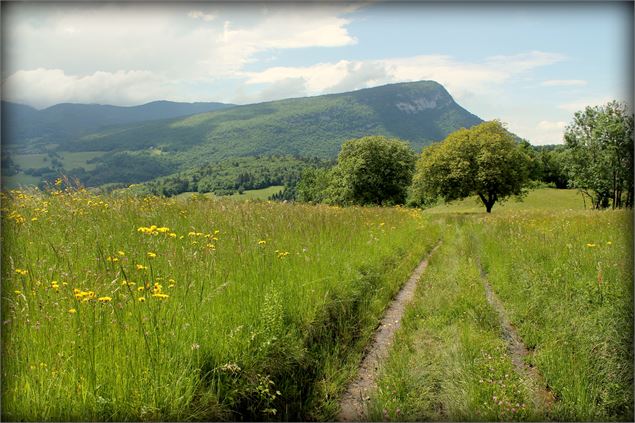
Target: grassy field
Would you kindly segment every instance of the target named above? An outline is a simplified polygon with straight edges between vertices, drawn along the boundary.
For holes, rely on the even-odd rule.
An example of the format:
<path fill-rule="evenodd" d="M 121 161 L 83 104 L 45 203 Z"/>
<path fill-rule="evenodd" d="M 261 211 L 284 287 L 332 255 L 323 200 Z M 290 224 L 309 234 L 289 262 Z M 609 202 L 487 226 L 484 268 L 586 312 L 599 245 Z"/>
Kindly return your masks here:
<path fill-rule="evenodd" d="M 81 167 L 88 171 L 95 169 L 96 163 L 86 163 L 90 160 L 103 154 L 99 152 L 63 152 L 58 159 L 63 165 L 64 169 L 70 170 Z M 24 169 L 34 168 L 51 167 L 52 158 L 45 154 L 15 154 L 10 156 L 18 166 Z M 13 189 L 22 186 L 37 185 L 41 178 L 28 175 L 20 171 L 17 175 L 3 177 L 3 187 L 6 189 Z"/>
<path fill-rule="evenodd" d="M 332 420 L 338 411 L 339 397 L 355 374 L 364 349 L 385 308 L 420 259 L 442 238 L 418 287 L 415 301 L 409 306 L 388 360 L 382 365 L 378 390 L 372 395 L 371 420 L 631 420 L 633 416 L 633 330 L 632 211 L 583 211 L 573 191 L 546 190 L 531 192 L 525 203 L 509 203 L 488 215 L 481 206 L 474 213 L 459 205 L 445 212 L 394 208 L 341 208 L 199 196 L 174 198 L 99 196 L 83 191 L 11 191 L 2 197 L 2 419 L 7 420 Z M 530 352 L 525 360 L 540 371 L 556 401 L 548 408 L 536 400 L 535 385 L 514 367 L 495 311 L 485 298 L 484 280 L 492 286 Z"/>
<path fill-rule="evenodd" d="M 97 166 L 93 163 L 88 163 L 86 162 L 102 154 L 98 152 L 62 152 L 59 159 L 62 163 L 64 168 L 69 170 L 74 168 L 81 167 L 87 170 L 92 170 Z M 23 169 L 32 168 L 37 168 L 50 166 L 51 158 L 46 155 L 48 154 L 16 154 L 11 156 L 15 163 L 22 167 Z"/>
<path fill-rule="evenodd" d="M 382 370 L 378 390 L 373 398 L 371 418 L 375 420 L 478 420 L 633 421 L 633 213 L 623 211 L 567 211 L 550 209 L 552 204 L 564 204 L 551 198 L 553 192 L 547 192 L 542 210 L 509 210 L 498 213 L 447 217 L 445 243 L 418 287 L 417 298 L 410 308 L 389 359 Z M 500 299 L 529 352 L 525 360 L 541 373 L 555 400 L 549 408 L 535 401 L 536 393 L 529 380 L 514 370 L 493 308 L 486 303 L 482 278 L 487 279 Z"/>
<path fill-rule="evenodd" d="M 411 209 L 343 208 L 207 199 L 116 198 L 93 196 L 86 192 L 55 191 L 48 195 L 15 191 L 3 198 L 2 261 L 2 415 L 4 420 L 179 420 L 330 419 L 337 411 L 339 395 L 355 371 L 361 352 L 386 304 L 418 262 L 439 238 L 439 228 Z"/>
<path fill-rule="evenodd" d="M 220 197 L 215 196 L 214 193 L 208 193 L 200 194 L 192 192 L 185 192 L 177 195 L 176 198 L 185 199 L 190 198 L 193 196 L 202 196 L 206 198 L 226 198 L 236 200 L 267 200 L 271 196 L 281 191 L 285 186 L 271 186 L 266 188 L 255 190 L 245 190 L 242 194 L 236 193 L 232 195 Z"/>
<path fill-rule="evenodd" d="M 586 208 L 582 195 L 576 190 L 565 190 L 550 188 L 540 188 L 529 192 L 527 196 L 521 201 L 512 198 L 502 204 L 496 203 L 492 209 L 492 214 L 497 214 L 503 212 L 522 210 L 578 210 Z M 477 197 L 472 197 L 462 200 L 456 201 L 446 204 L 440 204 L 435 207 L 425 210 L 429 213 L 481 213 L 486 210 L 481 200 Z M 587 199 L 587 207 L 591 207 L 590 206 Z"/>

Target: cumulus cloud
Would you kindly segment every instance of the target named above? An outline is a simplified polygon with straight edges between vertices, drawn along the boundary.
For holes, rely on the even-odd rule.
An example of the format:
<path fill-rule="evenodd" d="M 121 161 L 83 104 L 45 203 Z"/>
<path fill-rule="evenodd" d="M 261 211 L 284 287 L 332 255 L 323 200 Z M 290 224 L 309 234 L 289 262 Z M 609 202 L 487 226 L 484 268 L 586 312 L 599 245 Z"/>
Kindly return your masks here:
<path fill-rule="evenodd" d="M 532 142 L 535 144 L 559 144 L 563 142 L 563 137 L 567 122 L 561 121 L 553 121 L 543 120 L 537 123 L 536 128 L 531 128 L 525 132 L 532 134 Z"/>
<path fill-rule="evenodd" d="M 141 96 L 137 93 L 144 88 L 156 99 L 164 92 L 168 80 L 176 84 L 186 81 L 201 81 L 233 78 L 261 52 L 312 47 L 337 47 L 355 44 L 357 40 L 347 31 L 350 21 L 345 15 L 359 6 L 342 4 L 272 4 L 265 7 L 239 4 L 199 4 L 193 9 L 191 5 L 167 4 L 161 7 L 141 3 L 135 4 L 110 3 L 106 4 L 75 4 L 62 7 L 54 5 L 16 5 L 6 8 L 4 33 L 5 59 L 3 66 L 3 87 L 28 104 L 68 101 L 114 102 L 121 105 Z M 152 77 L 139 79 L 128 87 L 135 94 L 125 94 L 119 89 L 120 96 L 105 95 L 108 90 L 82 90 L 87 82 L 95 80 L 96 75 L 109 75 L 107 79 L 116 85 L 123 80 L 130 81 L 135 72 L 145 72 Z M 17 95 L 26 85 L 11 86 L 42 72 L 47 80 L 54 77 L 56 81 L 63 81 L 62 89 L 36 84 L 42 90 L 41 94 L 30 88 Z M 105 97 L 89 97 L 90 93 Z"/>
<path fill-rule="evenodd" d="M 257 72 L 242 72 L 247 84 L 255 84 L 272 83 L 290 78 L 301 78 L 305 80 L 307 89 L 310 94 L 317 94 L 362 88 L 386 83 L 425 80 L 434 80 L 442 84 L 457 98 L 461 98 L 489 91 L 491 87 L 499 85 L 516 76 L 536 68 L 549 65 L 565 59 L 561 55 L 543 52 L 530 52 L 511 56 L 499 56 L 487 58 L 481 61 L 470 62 L 460 61 L 452 57 L 443 55 L 424 55 L 400 58 L 389 58 L 381 60 L 353 61 L 343 60 L 331 63 L 322 63 L 301 67 L 273 67 Z"/>
<path fill-rule="evenodd" d="M 105 104 L 134 105 L 143 103 L 160 98 L 169 98 L 177 94 L 168 81 L 163 78 L 148 71 L 138 71 L 96 72 L 86 76 L 68 75 L 62 70 L 38 68 L 34 70 L 16 72 L 3 83 L 3 95 L 6 100 L 21 103 L 29 104 L 37 108 L 43 108 L 60 102 L 101 103 Z"/>
<path fill-rule="evenodd" d="M 207 14 L 199 10 L 193 10 L 188 13 L 188 17 L 195 19 L 200 19 L 207 22 L 211 22 L 217 18 L 217 15 L 211 13 Z"/>

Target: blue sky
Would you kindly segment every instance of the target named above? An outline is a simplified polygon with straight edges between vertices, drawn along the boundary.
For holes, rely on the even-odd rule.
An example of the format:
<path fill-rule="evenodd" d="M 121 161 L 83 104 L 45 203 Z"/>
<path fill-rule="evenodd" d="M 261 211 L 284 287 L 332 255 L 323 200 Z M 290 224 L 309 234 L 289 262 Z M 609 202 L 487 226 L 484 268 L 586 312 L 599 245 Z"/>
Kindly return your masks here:
<path fill-rule="evenodd" d="M 166 4 L 3 4 L 4 21 L 2 82 L 3 98 L 41 108 L 62 102 L 133 105 L 161 99 L 180 101 L 220 101 L 240 104 L 352 90 L 397 82 L 431 79 L 442 83 L 459 104 L 484 119 L 501 118 L 513 132 L 535 144 L 559 143 L 575 111 L 613 99 L 630 102 L 632 94 L 632 51 L 633 3 L 446 3 L 338 3 L 305 5 L 284 3 L 247 3 L 232 5 L 218 3 Z"/>

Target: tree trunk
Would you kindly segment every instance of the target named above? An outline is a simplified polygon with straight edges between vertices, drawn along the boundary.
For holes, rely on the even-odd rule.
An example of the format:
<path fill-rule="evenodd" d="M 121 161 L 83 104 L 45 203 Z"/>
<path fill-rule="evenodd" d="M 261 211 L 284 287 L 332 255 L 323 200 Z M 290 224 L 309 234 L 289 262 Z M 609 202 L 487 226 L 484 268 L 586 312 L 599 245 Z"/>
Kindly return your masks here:
<path fill-rule="evenodd" d="M 482 201 L 486 208 L 486 213 L 491 213 L 491 210 L 497 198 L 496 194 L 493 194 L 489 193 L 487 199 L 482 193 L 478 193 L 478 195 Z"/>

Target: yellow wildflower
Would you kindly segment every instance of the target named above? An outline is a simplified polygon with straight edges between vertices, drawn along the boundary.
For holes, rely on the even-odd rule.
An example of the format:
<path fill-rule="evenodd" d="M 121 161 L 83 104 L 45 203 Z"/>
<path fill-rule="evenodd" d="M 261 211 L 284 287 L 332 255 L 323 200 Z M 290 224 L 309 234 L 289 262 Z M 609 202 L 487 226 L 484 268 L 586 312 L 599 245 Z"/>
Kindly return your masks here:
<path fill-rule="evenodd" d="M 152 295 L 155 298 L 164 300 L 165 299 L 169 298 L 169 295 L 161 293 L 156 293 Z"/>
<path fill-rule="evenodd" d="M 98 298 L 99 303 L 100 302 L 105 303 L 112 301 L 112 297 L 105 296 L 103 297 Z"/>
<path fill-rule="evenodd" d="M 586 246 L 591 248 L 596 247 L 596 244 L 592 243 L 587 243 Z"/>
<path fill-rule="evenodd" d="M 144 297 L 140 297 L 136 300 L 139 302 L 145 302 L 146 298 Z"/>
<path fill-rule="evenodd" d="M 148 267 L 140 264 L 137 264 L 136 267 L 137 270 L 144 270 L 148 269 Z"/>
<path fill-rule="evenodd" d="M 28 270 L 17 268 L 15 270 L 16 274 L 20 275 L 21 276 L 26 276 L 28 274 Z"/>
<path fill-rule="evenodd" d="M 259 240 L 258 243 L 258 245 L 264 245 L 266 244 L 266 240 Z"/>
<path fill-rule="evenodd" d="M 15 290 L 14 293 L 17 295 L 19 295 L 23 293 L 19 290 Z"/>
<path fill-rule="evenodd" d="M 116 253 L 120 256 L 125 256 L 125 252 L 120 250 Z"/>
<path fill-rule="evenodd" d="M 147 252 L 147 256 L 150 258 L 154 258 L 158 255 L 156 253 L 152 252 Z"/>
<path fill-rule="evenodd" d="M 144 291 L 145 287 L 144 289 L 144 286 L 139 286 L 137 289 L 139 292 Z"/>
<path fill-rule="evenodd" d="M 67 311 L 71 314 L 72 314 L 76 313 L 76 309 L 75 308 L 71 308 Z"/>

